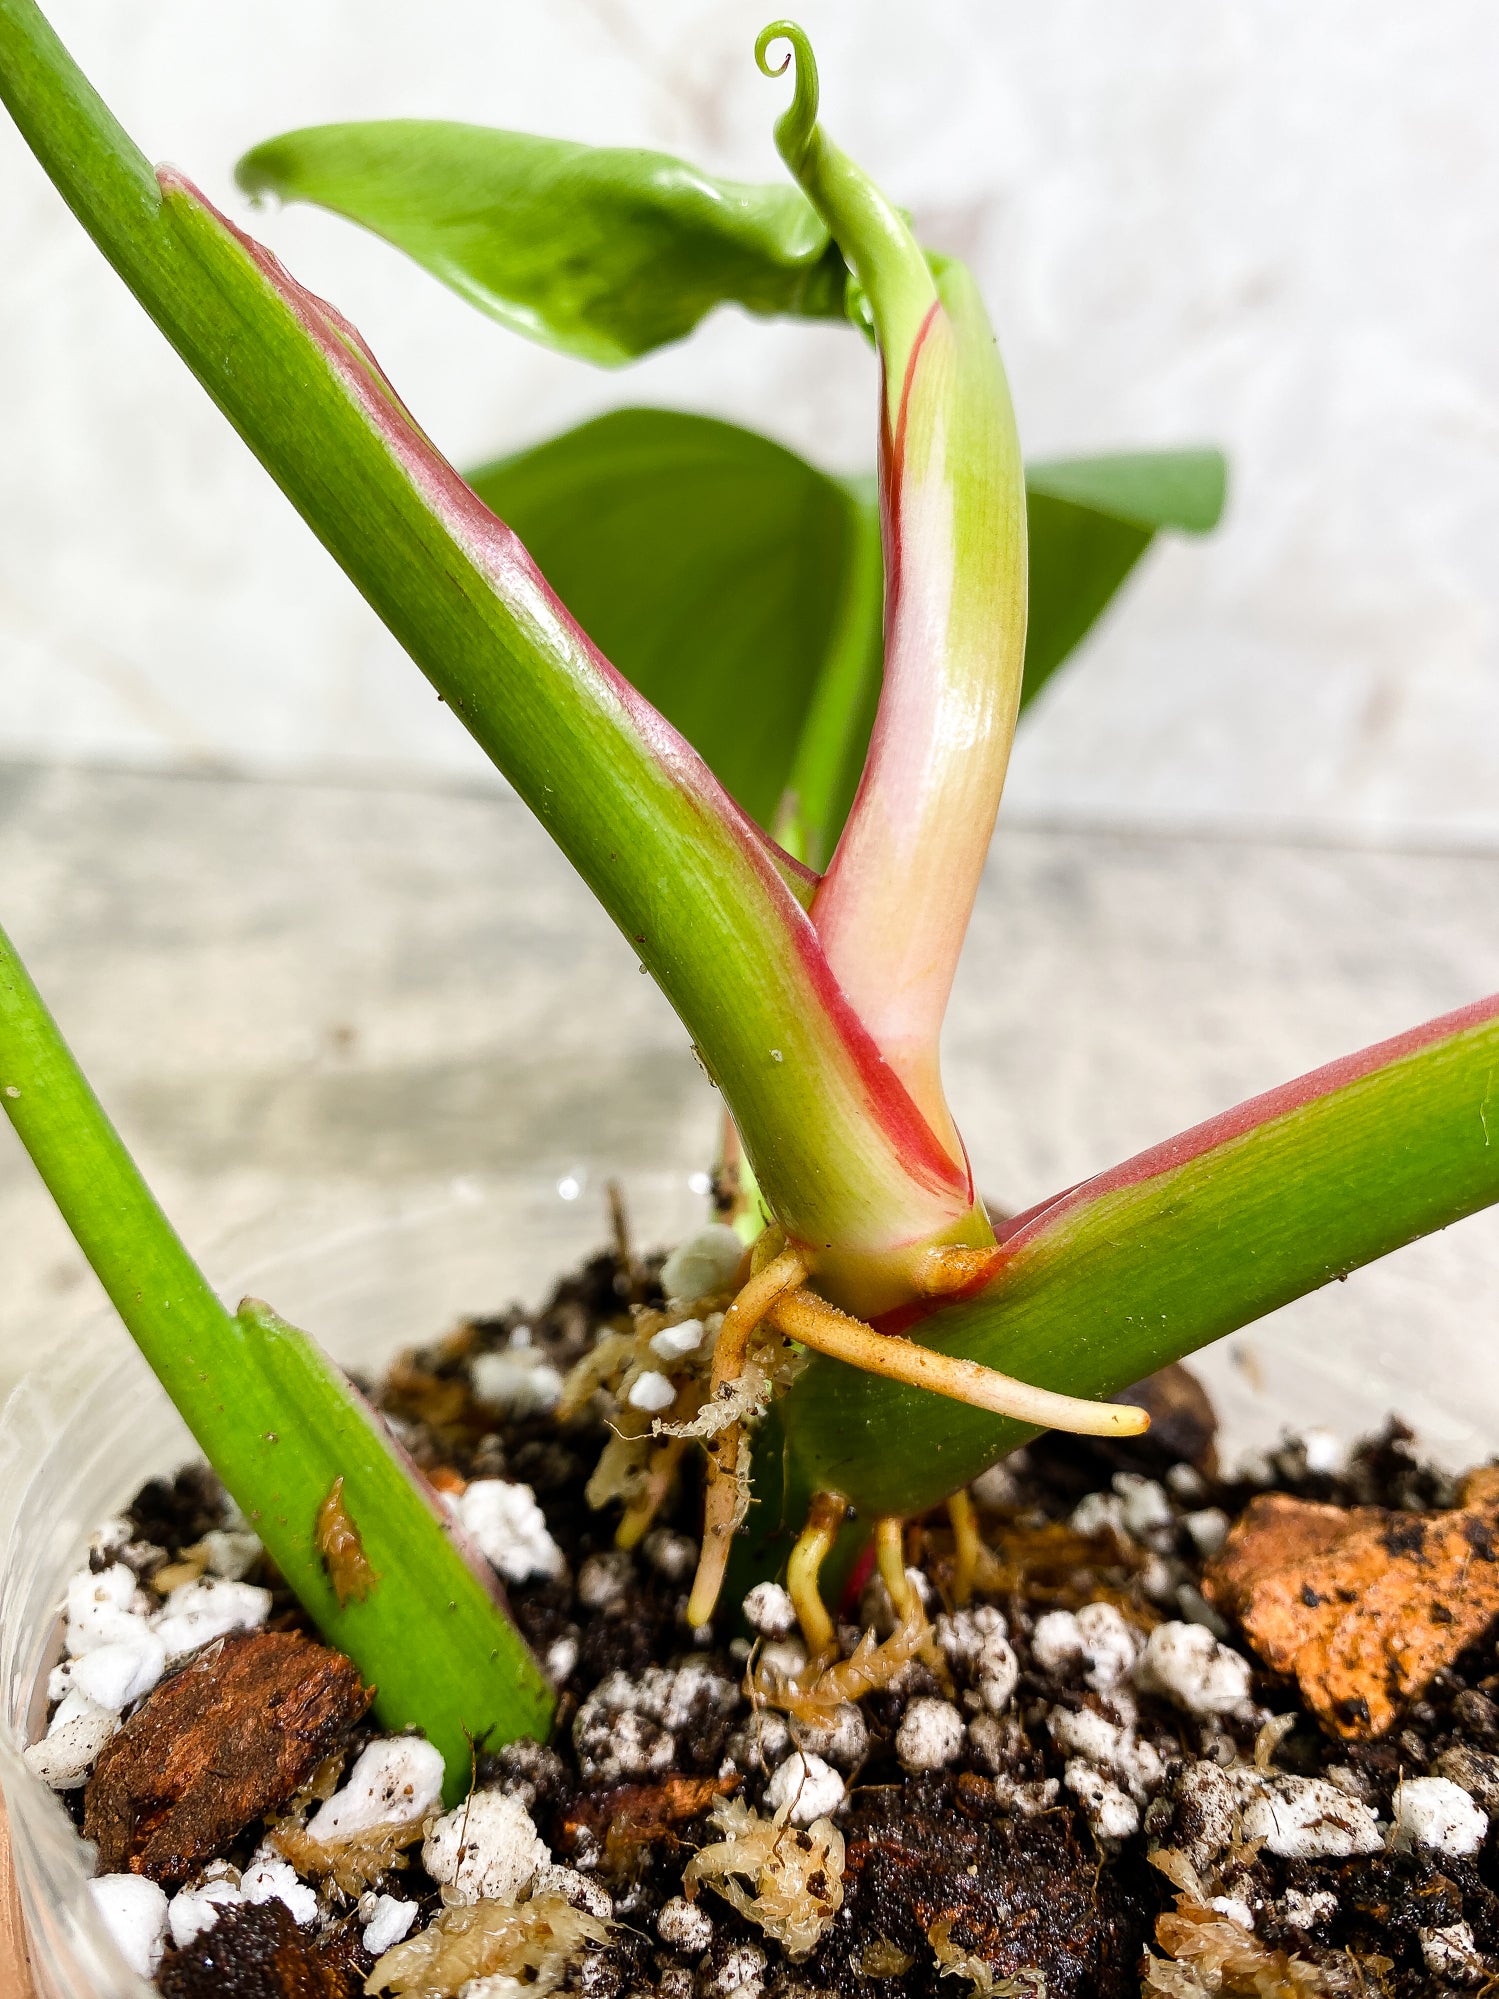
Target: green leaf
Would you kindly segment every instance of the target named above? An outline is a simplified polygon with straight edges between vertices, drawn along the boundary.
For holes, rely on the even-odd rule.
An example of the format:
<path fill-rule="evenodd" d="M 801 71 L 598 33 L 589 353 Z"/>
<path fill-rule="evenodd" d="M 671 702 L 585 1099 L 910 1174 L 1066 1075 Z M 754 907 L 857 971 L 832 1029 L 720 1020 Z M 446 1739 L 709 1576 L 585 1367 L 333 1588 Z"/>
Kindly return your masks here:
<path fill-rule="evenodd" d="M 1172 528 L 1199 535 L 1211 531 L 1220 521 L 1226 497 L 1227 467 L 1223 454 L 1214 448 L 1116 454 L 1042 462 L 1027 469 L 1028 491 L 1067 502 L 1150 529 Z"/>
<path fill-rule="evenodd" d="M 800 190 L 785 184 L 755 185 L 718 179 L 664 153 L 583 144 L 444 121 L 390 120 L 309 127 L 263 142 L 240 160 L 236 175 L 246 192 L 310 201 L 345 216 L 388 240 L 476 306 L 518 332 L 596 363 L 617 365 L 686 335 L 718 304 L 733 301 L 757 313 L 842 318 L 846 269 L 825 228 Z"/>
<path fill-rule="evenodd" d="M 546 1734 L 556 1698 L 488 1578 L 471 1568 L 446 1530 L 433 1496 L 397 1452 L 369 1409 L 314 1342 L 253 1300 L 229 1314 L 177 1237 L 94 1095 L 4 932 L 0 930 L 0 1102 L 115 1307 L 208 1457 L 320 1630 L 376 1687 L 376 1712 L 386 1729 L 422 1728 L 444 1757 L 448 1798 L 455 1803 L 469 1785 L 472 1741 Z M 316 1546 L 317 1511 L 341 1477 L 343 1505 L 378 1579 L 363 1600 L 340 1603 Z"/>
<path fill-rule="evenodd" d="M 768 439 L 715 419 L 665 410 L 625 408 L 469 475 L 476 492 L 519 534 L 568 608 L 628 679 L 686 735 L 745 810 L 814 867 L 826 866 L 858 785 L 881 682 L 883 571 L 874 480 L 835 480 Z M 1221 512 L 1225 472 L 1221 453 L 1193 450 L 1044 463 L 1028 470 L 1030 614 L 1022 703 L 1028 702 L 1084 636 L 1161 528 L 1205 533 Z"/>
<path fill-rule="evenodd" d="M 1030 603 L 1022 708 L 1032 699 L 1087 634 L 1161 529 L 1202 535 L 1214 529 L 1221 515 L 1226 492 L 1226 461 L 1216 450 L 1124 454 L 1048 462 L 1029 467 Z"/>
<path fill-rule="evenodd" d="M 868 503 L 776 443 L 724 422 L 670 411 L 625 408 L 470 475 L 473 490 L 517 532 L 564 603 L 612 662 L 690 741 L 745 810 L 767 829 L 777 814 L 825 672 L 846 642 L 850 590 Z M 878 629 L 879 574 L 866 580 L 854 610 Z"/>

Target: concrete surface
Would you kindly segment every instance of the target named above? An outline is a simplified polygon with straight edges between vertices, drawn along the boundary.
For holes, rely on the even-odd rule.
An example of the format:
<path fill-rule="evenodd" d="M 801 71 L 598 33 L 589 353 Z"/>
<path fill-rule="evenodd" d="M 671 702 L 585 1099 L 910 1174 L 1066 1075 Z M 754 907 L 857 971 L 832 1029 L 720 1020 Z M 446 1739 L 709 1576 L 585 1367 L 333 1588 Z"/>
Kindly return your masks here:
<path fill-rule="evenodd" d="M 504 1223 L 505 1189 L 571 1190 L 574 1243 L 601 1233 L 603 1176 L 620 1171 L 652 1229 L 691 1209 L 681 1178 L 709 1163 L 715 1103 L 663 1001 L 528 815 L 508 795 L 262 783 L 0 764 L 0 870 L 5 920 L 104 1098 L 188 1241 L 226 1283 L 268 1255 L 331 1240 L 380 1270 L 402 1330 L 412 1335 L 541 1278 L 551 1252 L 543 1201 Z M 1010 818 L 1001 824 L 949 1021 L 947 1078 L 985 1190 L 1018 1208 L 1255 1091 L 1499 986 L 1499 859 L 1480 855 L 1360 851 L 1050 829 Z M 1209 1368 L 1244 1435 L 1272 1432 L 1284 1415 L 1354 1428 L 1398 1400 L 1451 1456 L 1499 1442 L 1499 1369 L 1493 1363 L 1499 1220 L 1481 1216 L 1242 1334 Z M 95 1310 L 95 1288 L 18 1148 L 0 1130 L 0 1387 Z M 430 1256 L 401 1219 L 449 1210 L 463 1226 Z M 507 1227 L 531 1260 L 502 1255 Z"/>
<path fill-rule="evenodd" d="M 831 128 L 916 211 L 931 241 L 974 262 L 1001 329 L 1027 449 L 1035 454 L 1218 439 L 1234 457 L 1233 512 L 1211 545 L 1167 547 L 1071 677 L 1049 694 L 1016 757 L 1011 793 L 1032 813 L 1492 842 L 1499 829 L 1499 344 L 1492 339 L 1499 268 L 1499 12 L 1483 0 L 1419 9 L 1391 0 L 1204 7 L 1197 1 L 807 0 Z M 0 754 L 480 779 L 478 755 L 400 659 L 85 240 L 4 120 L 0 126 Z M 456 117 L 675 151 L 731 175 L 779 176 L 770 127 L 786 96 L 751 65 L 762 0 L 151 0 L 49 0 L 58 25 L 146 151 L 182 167 L 359 323 L 422 422 L 459 464 L 472 464 L 625 400 L 688 405 L 761 426 L 840 470 L 872 456 L 874 367 L 855 339 L 831 327 L 763 326 L 726 312 L 682 347 L 606 376 L 504 334 L 373 239 L 305 208 L 252 216 L 230 180 L 236 154 L 267 133 L 310 121 L 401 114 Z"/>

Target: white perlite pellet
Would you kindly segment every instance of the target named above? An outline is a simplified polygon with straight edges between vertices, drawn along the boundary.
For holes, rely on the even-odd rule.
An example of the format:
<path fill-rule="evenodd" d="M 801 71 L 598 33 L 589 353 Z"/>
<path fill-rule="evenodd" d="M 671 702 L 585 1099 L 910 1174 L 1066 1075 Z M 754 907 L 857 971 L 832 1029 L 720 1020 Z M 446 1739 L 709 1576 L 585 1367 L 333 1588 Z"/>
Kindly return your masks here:
<path fill-rule="evenodd" d="M 865 1760 L 869 1747 L 868 1728 L 860 1708 L 853 1702 L 843 1702 L 828 1716 L 813 1722 L 798 1722 L 796 1730 L 797 1745 L 807 1754 L 818 1756 L 846 1773 Z"/>
<path fill-rule="evenodd" d="M 725 1751 L 734 1768 L 743 1771 L 773 1770 L 796 1746 L 803 1746 L 830 1761 L 829 1749 L 814 1738 L 803 1743 L 795 1742 L 785 1718 L 769 1709 L 759 1709 L 729 1739 Z"/>
<path fill-rule="evenodd" d="M 204 1535 L 198 1545 L 205 1557 L 209 1571 L 214 1575 L 229 1581 L 241 1581 L 263 1554 L 263 1545 L 257 1535 L 247 1530 L 212 1529 Z"/>
<path fill-rule="evenodd" d="M 1234 1840 L 1241 1792 L 1234 1778 L 1214 1760 L 1204 1759 L 1183 1764 L 1173 1779 L 1176 1807 L 1173 1843 L 1200 1873 L 1207 1873 Z"/>
<path fill-rule="evenodd" d="M 1121 1502 L 1121 1519 L 1126 1532 L 1138 1540 L 1174 1526 L 1175 1516 L 1165 1488 L 1156 1481 L 1135 1473 L 1121 1472 L 1114 1475 L 1112 1485 Z"/>
<path fill-rule="evenodd" d="M 1019 1663 L 1008 1641 L 1006 1618 L 995 1606 L 981 1606 L 939 1616 L 935 1629 L 936 1640 L 954 1668 L 960 1670 L 977 1689 L 985 1706 L 993 1713 L 1003 1713 L 1015 1693 L 1019 1678 Z"/>
<path fill-rule="evenodd" d="M 87 1570 L 70 1579 L 66 1593 L 65 1650 L 73 1659 L 107 1644 L 130 1641 L 142 1628 L 143 1619 L 131 1610 L 139 1588 L 133 1571 L 120 1562 L 96 1573 Z"/>
<path fill-rule="evenodd" d="M 736 1994 L 738 1999 L 758 1999 L 763 1990 L 766 1953 L 755 1944 L 746 1943 L 736 1946 L 727 1954 L 707 1990 L 727 1999 Z"/>
<path fill-rule="evenodd" d="M 1286 1891 L 1281 1903 L 1281 1913 L 1284 1921 L 1297 1928 L 1309 1930 L 1327 1921 L 1336 1913 L 1338 1904 L 1336 1895 L 1325 1889 L 1306 1891 L 1291 1888 Z"/>
<path fill-rule="evenodd" d="M 1096 1836 L 1103 1841 L 1120 1841 L 1133 1836 L 1140 1827 L 1140 1812 L 1134 1801 L 1090 1762 L 1074 1759 L 1065 1765 L 1063 1781 L 1065 1785 L 1080 1801 Z"/>
<path fill-rule="evenodd" d="M 746 1249 L 733 1229 L 723 1224 L 712 1224 L 687 1239 L 666 1258 L 660 1273 L 661 1288 L 669 1300 L 689 1304 L 697 1299 L 732 1289 Z"/>
<path fill-rule="evenodd" d="M 24 1760 L 33 1774 L 55 1791 L 79 1788 L 86 1780 L 99 1753 L 121 1724 L 118 1714 L 95 1703 L 79 1689 L 69 1689 L 54 1713 L 43 1740 L 24 1749 Z"/>
<path fill-rule="evenodd" d="M 533 1349 L 523 1348 L 481 1353 L 473 1358 L 468 1371 L 475 1399 L 488 1408 L 515 1419 L 549 1414 L 561 1399 L 563 1381 L 560 1372 Z"/>
<path fill-rule="evenodd" d="M 217 1638 L 260 1627 L 271 1612 L 271 1592 L 255 1585 L 205 1576 L 197 1581 L 183 1584 L 169 1594 L 162 1609 L 153 1622 L 153 1628 L 166 1649 L 168 1664 L 177 1663 Z"/>
<path fill-rule="evenodd" d="M 1335 1433 L 1324 1427 L 1312 1427 L 1302 1433 L 1301 1441 L 1308 1470 L 1317 1473 L 1335 1476 L 1342 1471 L 1347 1461 L 1347 1446 Z"/>
<path fill-rule="evenodd" d="M 95 1907 L 118 1952 L 130 1969 L 143 1979 L 152 1977 L 159 1965 L 164 1951 L 168 1909 L 167 1897 L 159 1885 L 145 1877 L 128 1874 L 110 1874 L 88 1881 L 87 1888 Z"/>
<path fill-rule="evenodd" d="M 1073 1710 L 1060 1707 L 1053 1710 L 1048 1720 L 1048 1727 L 1058 1748 L 1065 1754 L 1080 1756 L 1101 1767 L 1112 1768 L 1119 1754 L 1125 1737 L 1125 1729 L 1094 1709 L 1084 1708 Z"/>
<path fill-rule="evenodd" d="M 168 1907 L 168 1922 L 173 1943 L 178 1949 L 183 1948 L 214 1927 L 223 1908 L 239 1906 L 243 1900 L 238 1884 L 230 1876 L 225 1862 L 213 1862 L 200 1882 L 184 1887 L 173 1896 Z"/>
<path fill-rule="evenodd" d="M 418 1904 L 383 1893 L 369 1898 L 371 1905 L 366 1915 L 361 1902 L 361 1913 L 365 1915 L 362 1939 L 364 1947 L 372 1956 L 378 1958 L 406 1937 L 418 1913 Z"/>
<path fill-rule="evenodd" d="M 1123 1536 L 1123 1503 L 1116 1493 L 1090 1492 L 1081 1499 L 1070 1517 L 1069 1523 L 1075 1532 L 1085 1536 L 1094 1536 L 1111 1531 Z"/>
<path fill-rule="evenodd" d="M 1384 1843 L 1375 1813 L 1325 1779 L 1277 1775 L 1268 1779 L 1249 1772 L 1232 1773 L 1245 1792 L 1240 1819 L 1240 1837 L 1245 1844 L 1261 1840 L 1271 1853 L 1283 1858 L 1307 1860 L 1348 1857 L 1380 1850 Z"/>
<path fill-rule="evenodd" d="M 629 1389 L 626 1399 L 629 1406 L 645 1413 L 658 1414 L 669 1408 L 674 1401 L 676 1392 L 668 1376 L 655 1370 L 647 1370 L 640 1374 Z"/>
<path fill-rule="evenodd" d="M 1032 1635 L 1031 1646 L 1033 1659 L 1041 1670 L 1050 1674 L 1064 1674 L 1072 1664 L 1082 1659 L 1086 1650 L 1075 1613 L 1065 1610 L 1054 1610 L 1046 1613 L 1036 1621 Z"/>
<path fill-rule="evenodd" d="M 651 1337 L 648 1343 L 651 1350 L 657 1357 L 670 1365 L 697 1351 L 702 1345 L 706 1334 L 703 1322 L 696 1318 L 689 1318 L 661 1330 Z"/>
<path fill-rule="evenodd" d="M 679 1896 L 670 1899 L 662 1907 L 655 1921 L 660 1942 L 672 1949 L 697 1956 L 707 1950 L 713 1939 L 714 1927 L 711 1917 L 701 1905 Z"/>
<path fill-rule="evenodd" d="M 571 1906 L 606 1924 L 613 1922 L 615 1913 L 613 1897 L 601 1882 L 575 1868 L 550 1861 L 538 1868 L 532 1884 L 531 1899 L 558 1894 Z"/>
<path fill-rule="evenodd" d="M 1477 1947 L 1471 1926 L 1465 1919 L 1441 1928 L 1418 1930 L 1418 1937 L 1427 1971 L 1447 1983 L 1459 1986 L 1476 1986 L 1483 1983 L 1488 1969 Z"/>
<path fill-rule="evenodd" d="M 1178 1462 L 1167 1469 L 1164 1478 L 1165 1486 L 1179 1502 L 1188 1505 L 1199 1503 L 1206 1497 L 1207 1489 L 1202 1475 L 1190 1463 Z"/>
<path fill-rule="evenodd" d="M 1480 1807 L 1492 1816 L 1499 1808 L 1499 1756 L 1475 1748 L 1467 1744 L 1459 1744 L 1441 1754 L 1434 1764 L 1432 1774 L 1450 1779 L 1473 1797 Z"/>
<path fill-rule="evenodd" d="M 1187 1513 L 1183 1523 L 1199 1554 L 1205 1558 L 1210 1558 L 1221 1550 L 1227 1537 L 1230 1522 L 1227 1515 L 1221 1508 L 1210 1507 Z"/>
<path fill-rule="evenodd" d="M 434 1745 L 418 1735 L 375 1740 L 362 1751 L 339 1790 L 322 1803 L 307 1827 L 310 1838 L 323 1842 L 347 1839 L 387 1823 L 407 1824 L 424 1817 L 440 1798 L 444 1772 L 443 1758 Z"/>
<path fill-rule="evenodd" d="M 519 1583 L 535 1578 L 555 1580 L 565 1572 L 565 1558 L 547 1528 L 545 1516 L 530 1485 L 498 1479 L 481 1479 L 469 1483 L 461 1494 L 445 1496 L 451 1511 L 488 1561 L 508 1582 Z"/>
<path fill-rule="evenodd" d="M 306 1926 L 317 1918 L 319 1907 L 316 1891 L 301 1882 L 288 1862 L 263 1846 L 256 1853 L 240 1879 L 240 1893 L 244 1903 L 261 1904 L 276 1900 L 285 1906 L 299 1925 Z"/>
<path fill-rule="evenodd" d="M 778 1766 L 772 1775 L 766 1789 L 766 1802 L 776 1814 L 787 1806 L 790 1822 L 801 1827 L 811 1826 L 817 1819 L 831 1816 L 844 1801 L 845 1786 L 842 1776 L 820 1757 L 797 1751 Z"/>
<path fill-rule="evenodd" d="M 1210 1897 L 1207 1906 L 1236 1923 L 1247 1931 L 1255 1929 L 1253 1913 L 1248 1904 L 1240 1897 L 1221 1895 Z"/>
<path fill-rule="evenodd" d="M 142 1623 L 140 1629 L 125 1638 L 103 1645 L 70 1662 L 68 1677 L 70 1686 L 84 1693 L 99 1706 L 118 1713 L 155 1687 L 166 1668 L 167 1648 L 160 1636 Z"/>
<path fill-rule="evenodd" d="M 696 1570 L 699 1554 L 699 1544 L 690 1536 L 665 1528 L 656 1528 L 646 1535 L 641 1544 L 641 1552 L 648 1564 L 668 1581 L 683 1582 Z"/>
<path fill-rule="evenodd" d="M 753 1587 L 744 1598 L 742 1604 L 743 1614 L 751 1629 L 767 1639 L 777 1640 L 787 1638 L 797 1627 L 797 1617 L 793 1601 L 788 1591 L 775 1582 L 761 1582 Z"/>
<path fill-rule="evenodd" d="M 1048 1719 L 1048 1727 L 1061 1753 L 1087 1762 L 1117 1780 L 1138 1803 L 1143 1803 L 1160 1787 L 1165 1775 L 1165 1762 L 1151 1743 L 1137 1739 L 1132 1728 L 1121 1725 L 1090 1709 L 1070 1710 L 1057 1707 Z"/>
<path fill-rule="evenodd" d="M 548 1677 L 559 1686 L 570 1678 L 577 1666 L 580 1655 L 580 1640 L 575 1636 L 564 1634 L 556 1639 L 548 1646 L 543 1662 Z"/>
<path fill-rule="evenodd" d="M 799 1636 L 767 1642 L 760 1653 L 760 1664 L 764 1672 L 784 1680 L 798 1679 L 807 1669 L 809 1662 L 806 1648 Z"/>
<path fill-rule="evenodd" d="M 974 1480 L 970 1488 L 974 1500 L 981 1506 L 996 1509 L 1014 1504 L 1019 1496 L 1019 1487 L 1010 1465 L 1002 1462 L 989 1467 Z"/>
<path fill-rule="evenodd" d="M 624 1550 L 610 1549 L 586 1558 L 578 1571 L 575 1588 L 578 1601 L 586 1609 L 600 1610 L 624 1600 L 633 1584 L 633 1565 L 630 1555 Z"/>
<path fill-rule="evenodd" d="M 1144 1638 L 1123 1616 L 1115 1605 L 1105 1602 L 1094 1602 L 1076 1612 L 1075 1623 L 1087 1664 L 1084 1674 L 1085 1683 L 1096 1691 L 1106 1694 L 1132 1671 L 1144 1645 Z"/>
<path fill-rule="evenodd" d="M 1456 1857 L 1473 1855 L 1483 1845 L 1489 1826 L 1488 1816 L 1459 1785 L 1444 1777 L 1423 1777 L 1404 1780 L 1398 1787 L 1394 1799 L 1395 1823 L 1392 1838 L 1395 1845 L 1416 1845 Z"/>
<path fill-rule="evenodd" d="M 122 1516 L 113 1516 L 102 1522 L 89 1537 L 88 1547 L 91 1553 L 106 1557 L 116 1554 L 134 1539 L 134 1529 L 129 1521 Z"/>
<path fill-rule="evenodd" d="M 452 1892 L 444 1899 L 465 1904 L 489 1899 L 514 1905 L 529 1889 L 538 1869 L 552 1858 L 523 1805 L 515 1797 L 496 1791 L 479 1791 L 432 1825 L 422 1845 L 422 1862 L 433 1879 Z"/>
<path fill-rule="evenodd" d="M 933 1696 L 919 1696 L 909 1703 L 896 1732 L 895 1745 L 900 1762 L 908 1770 L 914 1772 L 943 1768 L 955 1760 L 962 1750 L 965 1724 L 959 1710 L 950 1702 Z"/>
<path fill-rule="evenodd" d="M 1244 1656 L 1220 1642 L 1202 1625 L 1173 1621 L 1158 1625 L 1151 1633 L 1136 1668 L 1136 1680 L 1143 1690 L 1163 1695 L 1185 1711 L 1200 1716 L 1236 1713 L 1248 1705 L 1252 1666 Z"/>

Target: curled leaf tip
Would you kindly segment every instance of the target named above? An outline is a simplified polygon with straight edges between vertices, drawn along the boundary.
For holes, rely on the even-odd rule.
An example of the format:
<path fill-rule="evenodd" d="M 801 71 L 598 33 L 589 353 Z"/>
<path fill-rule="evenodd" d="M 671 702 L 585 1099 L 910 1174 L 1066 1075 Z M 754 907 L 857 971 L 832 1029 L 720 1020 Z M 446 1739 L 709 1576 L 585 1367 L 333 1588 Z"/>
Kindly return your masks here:
<path fill-rule="evenodd" d="M 798 24 L 785 19 L 768 24 L 757 37 L 755 52 L 757 64 L 764 76 L 781 76 L 795 60 L 795 91 L 792 104 L 776 123 L 775 134 L 778 150 L 794 171 L 805 154 L 816 126 L 819 106 L 819 85 L 816 61 L 808 36 Z M 771 63 L 768 50 L 777 42 L 789 43 L 789 50 L 779 63 Z"/>

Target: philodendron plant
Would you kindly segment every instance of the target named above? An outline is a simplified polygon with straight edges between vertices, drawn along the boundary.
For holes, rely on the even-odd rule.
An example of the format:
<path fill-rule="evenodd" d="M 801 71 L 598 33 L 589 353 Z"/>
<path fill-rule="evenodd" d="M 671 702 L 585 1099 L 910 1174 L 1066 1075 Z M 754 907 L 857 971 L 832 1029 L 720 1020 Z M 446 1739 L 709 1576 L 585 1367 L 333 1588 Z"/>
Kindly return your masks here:
<path fill-rule="evenodd" d="M 962 265 L 922 252 L 905 217 L 821 130 L 813 55 L 800 29 L 778 22 L 759 38 L 760 68 L 795 73 L 776 139 L 791 182 L 769 191 L 713 183 L 677 162 L 439 125 L 333 127 L 274 140 L 243 163 L 247 186 L 316 199 L 380 230 L 502 320 L 594 360 L 615 361 L 685 333 L 713 303 L 853 319 L 874 337 L 881 365 L 878 484 L 844 486 L 727 427 L 629 412 L 464 482 L 434 451 L 352 328 L 171 170 L 151 170 L 77 71 L 30 0 L 0 0 L 0 95 L 79 219 L 331 552 L 568 855 L 674 1006 L 733 1123 L 758 1221 L 715 1350 L 705 1445 L 705 1531 L 690 1615 L 711 1618 L 728 1560 L 788 1575 L 815 1659 L 829 1636 L 824 1563 L 860 1535 L 892 1554 L 902 1518 L 947 1502 L 962 1541 L 966 1483 L 1041 1425 L 1128 1434 L 1143 1416 L 1107 1399 L 1155 1369 L 1385 1252 L 1499 1198 L 1498 998 L 1294 1081 L 997 1227 L 979 1198 L 938 1067 L 938 1032 L 991 833 L 1020 702 L 1085 628 L 1157 526 L 1208 527 L 1222 495 L 1214 457 L 1096 461 L 1031 474 L 1031 514 L 1005 377 L 978 291 Z M 9 947 L 0 941 L 0 1098 L 128 1325 L 312 1616 L 377 1685 L 383 1722 L 425 1726 L 461 1789 L 474 1739 L 546 1733 L 552 1694 L 496 1598 L 379 1429 L 312 1344 L 257 1303 L 226 1313 L 159 1213 Z M 699 538 L 706 492 L 731 495 L 775 559 L 749 564 Z M 793 1348 L 806 1362 L 752 1433 L 746 1367 Z M 336 1498 L 341 1536 L 364 1547 L 357 1591 L 328 1571 L 316 1525 Z M 534 528 L 549 578 L 487 500 Z M 747 646 L 735 607 L 764 592 L 769 609 Z M 1027 651 L 1027 583 L 1042 607 Z"/>

